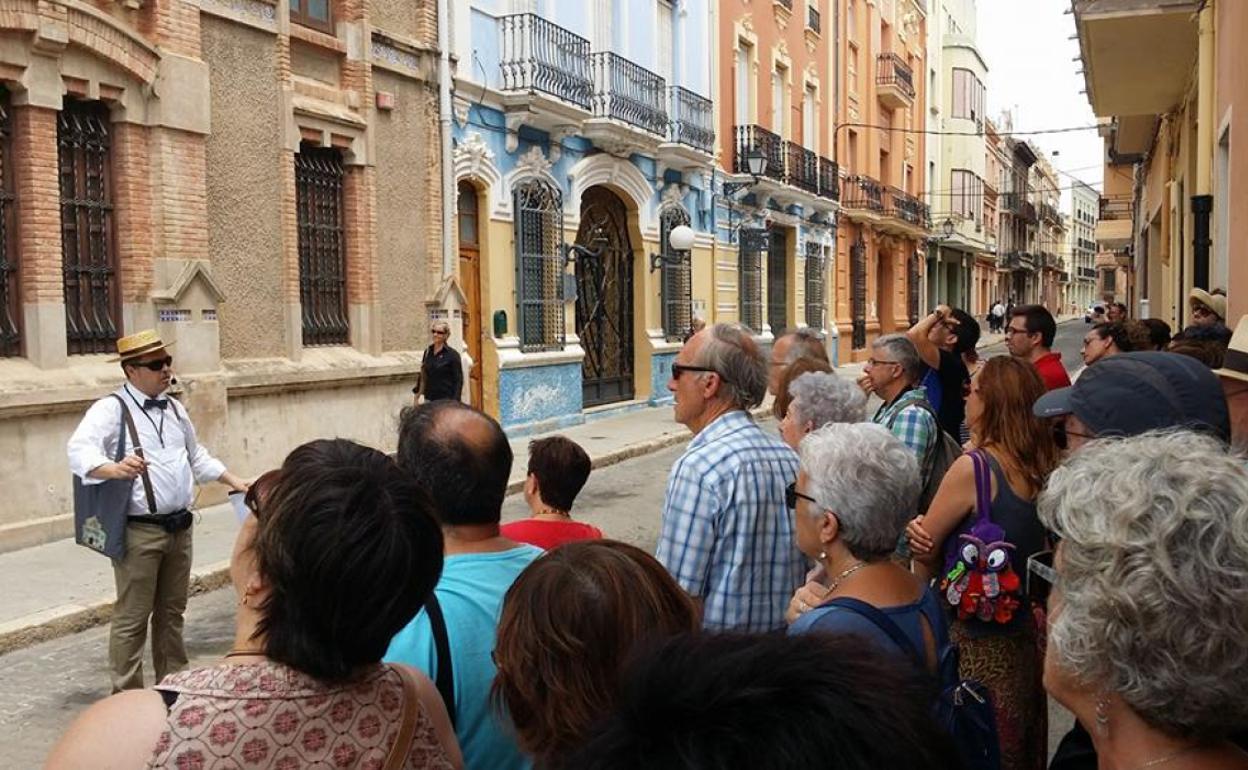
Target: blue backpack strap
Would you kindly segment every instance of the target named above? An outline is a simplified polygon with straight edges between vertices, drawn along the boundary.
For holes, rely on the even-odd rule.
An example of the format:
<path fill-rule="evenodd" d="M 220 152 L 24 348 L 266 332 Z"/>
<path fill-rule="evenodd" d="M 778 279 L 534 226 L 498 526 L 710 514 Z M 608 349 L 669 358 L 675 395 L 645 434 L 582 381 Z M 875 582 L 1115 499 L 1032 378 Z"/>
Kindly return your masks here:
<path fill-rule="evenodd" d="M 897 647 L 912 658 L 921 668 L 926 669 L 926 665 L 923 658 L 916 649 L 911 641 L 901 628 L 884 613 L 877 608 L 866 602 L 852 597 L 837 597 L 820 606 L 827 607 L 839 607 L 854 612 L 870 622 L 889 637 Z"/>

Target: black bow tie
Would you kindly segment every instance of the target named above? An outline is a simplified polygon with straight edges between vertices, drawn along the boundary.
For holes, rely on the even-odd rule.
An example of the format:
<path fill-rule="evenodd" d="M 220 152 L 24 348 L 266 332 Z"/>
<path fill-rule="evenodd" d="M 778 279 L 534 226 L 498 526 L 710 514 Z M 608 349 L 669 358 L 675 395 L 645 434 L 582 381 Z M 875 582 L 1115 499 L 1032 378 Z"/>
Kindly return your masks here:
<path fill-rule="evenodd" d="M 144 401 L 143 408 L 144 410 L 152 408 L 163 410 L 167 408 L 168 404 L 168 398 L 163 398 L 161 399 L 148 399 Z"/>

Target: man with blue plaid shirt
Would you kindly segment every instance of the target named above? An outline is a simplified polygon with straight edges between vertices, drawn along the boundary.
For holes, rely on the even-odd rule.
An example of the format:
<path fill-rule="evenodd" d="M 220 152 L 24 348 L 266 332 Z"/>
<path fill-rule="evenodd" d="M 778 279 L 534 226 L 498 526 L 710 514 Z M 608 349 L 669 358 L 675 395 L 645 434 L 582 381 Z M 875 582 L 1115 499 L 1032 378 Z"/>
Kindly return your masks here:
<path fill-rule="evenodd" d="M 925 389 L 917 384 L 922 377 L 924 365 L 913 342 L 904 334 L 888 334 L 875 340 L 860 383 L 864 389 L 880 397 L 884 402 L 873 417 L 873 422 L 885 426 L 914 452 L 925 484 L 932 470 L 940 427 L 927 399 Z"/>
<path fill-rule="evenodd" d="M 796 480 L 799 462 L 795 452 L 755 423 L 748 410 L 762 402 L 767 386 L 767 361 L 748 331 L 739 325 L 720 323 L 694 334 L 677 355 L 668 385 L 675 398 L 675 418 L 696 435 L 670 472 L 665 499 L 661 533 L 656 555 L 681 586 L 700 603 L 704 629 L 761 632 L 784 628 L 784 611 L 795 589 L 802 584 L 807 565 L 796 545 L 793 519 L 785 504 L 785 486 Z"/>

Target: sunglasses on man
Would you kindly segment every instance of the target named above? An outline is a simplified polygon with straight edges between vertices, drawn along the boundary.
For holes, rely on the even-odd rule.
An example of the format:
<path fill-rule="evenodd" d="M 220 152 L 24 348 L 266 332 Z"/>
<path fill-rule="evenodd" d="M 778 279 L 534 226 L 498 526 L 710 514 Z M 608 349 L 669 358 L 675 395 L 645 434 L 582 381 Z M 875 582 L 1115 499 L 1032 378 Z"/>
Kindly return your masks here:
<path fill-rule="evenodd" d="M 173 361 L 172 356 L 165 356 L 165 357 L 148 361 L 136 362 L 128 362 L 127 365 L 147 369 L 154 372 L 160 372 L 166 367 L 172 365 Z"/>
<path fill-rule="evenodd" d="M 1068 430 L 1063 420 L 1059 419 L 1052 423 L 1051 428 L 1054 442 L 1058 449 L 1063 451 L 1069 448 L 1069 437 L 1074 436 L 1091 440 L 1097 437 L 1090 434 Z"/>

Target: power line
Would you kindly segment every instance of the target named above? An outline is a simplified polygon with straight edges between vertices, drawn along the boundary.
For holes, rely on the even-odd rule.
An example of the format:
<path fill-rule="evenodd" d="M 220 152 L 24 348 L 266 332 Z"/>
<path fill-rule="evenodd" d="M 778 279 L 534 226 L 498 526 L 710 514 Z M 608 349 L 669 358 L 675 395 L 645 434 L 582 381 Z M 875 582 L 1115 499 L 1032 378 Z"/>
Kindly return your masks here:
<path fill-rule="evenodd" d="M 863 123 L 843 123 L 837 124 L 836 129 L 849 128 L 875 129 L 906 134 L 918 134 L 936 136 L 953 136 L 986 137 L 986 131 L 963 132 L 943 131 L 924 129 L 919 129 Z M 1098 125 L 1086 125 L 1084 126 L 1073 126 L 1026 131 L 994 132 L 1000 137 L 1028 136 L 1067 133 L 1100 129 Z"/>

